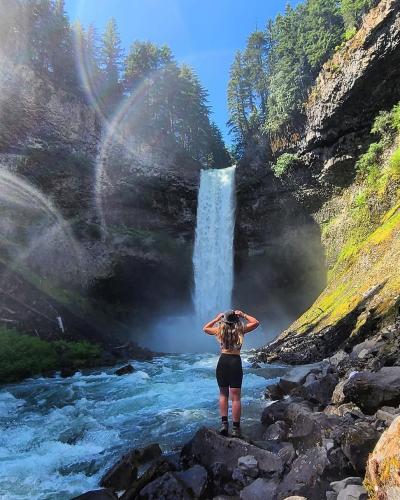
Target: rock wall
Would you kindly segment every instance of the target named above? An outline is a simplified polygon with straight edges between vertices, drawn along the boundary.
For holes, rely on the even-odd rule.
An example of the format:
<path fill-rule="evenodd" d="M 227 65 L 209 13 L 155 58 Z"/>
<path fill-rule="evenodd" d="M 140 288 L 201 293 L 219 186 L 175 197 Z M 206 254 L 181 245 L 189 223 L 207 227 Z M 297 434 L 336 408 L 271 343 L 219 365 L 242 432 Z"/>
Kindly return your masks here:
<path fill-rule="evenodd" d="M 327 274 L 327 285 L 312 306 L 281 334 L 275 342 L 260 353 L 263 360 L 282 359 L 291 362 L 300 363 L 323 358 L 332 354 L 340 347 L 355 345 L 385 322 L 391 322 L 399 312 L 400 280 L 396 263 L 399 256 L 399 176 L 390 159 L 400 144 L 398 138 L 389 143 L 380 161 L 378 179 L 356 176 L 355 162 L 372 140 L 370 132 L 374 117 L 382 110 L 387 110 L 400 100 L 400 89 L 398 77 L 400 52 L 400 4 L 391 0 L 382 0 L 364 19 L 360 31 L 325 64 L 307 103 L 307 121 L 304 134 L 297 145 L 298 164 L 285 176 L 283 182 L 319 226 L 326 256 Z"/>
<path fill-rule="evenodd" d="M 23 66 L 12 64 L 2 57 L 2 75 L 0 81 L 0 200 L 3 210 L 1 225 L 0 256 L 3 265 L 18 273 L 19 280 L 26 280 L 28 289 L 32 282 L 45 294 L 51 293 L 53 302 L 63 300 L 76 312 L 80 303 L 95 310 L 101 309 L 111 321 L 117 320 L 132 328 L 151 310 L 155 317 L 166 309 L 189 301 L 192 282 L 191 254 L 194 233 L 200 164 L 191 158 L 169 138 L 161 135 L 145 141 L 134 135 L 122 113 L 118 112 L 107 124 L 101 121 L 94 109 L 81 97 L 64 92 Z M 21 318 L 21 328 L 32 332 L 28 322 Z"/>

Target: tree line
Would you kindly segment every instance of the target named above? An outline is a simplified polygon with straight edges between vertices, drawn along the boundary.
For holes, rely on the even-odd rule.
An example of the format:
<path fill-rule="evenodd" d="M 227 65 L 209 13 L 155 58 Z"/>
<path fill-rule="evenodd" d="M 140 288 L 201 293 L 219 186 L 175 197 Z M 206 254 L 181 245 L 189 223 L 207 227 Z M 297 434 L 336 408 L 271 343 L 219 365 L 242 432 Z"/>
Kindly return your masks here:
<path fill-rule="evenodd" d="M 361 22 L 363 15 L 371 8 L 377 4 L 379 0 L 306 0 L 295 8 L 287 5 L 283 14 L 268 22 L 264 30 L 257 30 L 249 35 L 245 49 L 237 52 L 231 67 L 228 88 L 229 125 L 235 139 L 236 155 L 242 155 L 248 146 L 259 140 L 260 136 L 272 137 L 299 128 L 303 119 L 303 108 L 311 87 L 323 65 L 331 56 L 337 47 L 354 35 Z"/>
<path fill-rule="evenodd" d="M 79 21 L 71 24 L 65 12 L 64 0 L 0 0 L 0 48 L 11 60 L 30 67 L 37 75 L 52 82 L 55 87 L 70 92 L 94 106 L 106 120 L 111 118 L 119 107 L 129 100 L 129 115 L 134 122 L 131 129 L 144 140 L 150 140 L 154 136 L 164 135 L 172 138 L 193 157 L 209 167 L 224 167 L 232 162 L 219 129 L 211 120 L 207 93 L 191 67 L 177 63 L 169 47 L 156 45 L 150 42 L 134 41 L 125 55 L 122 46 L 117 24 L 113 17 L 109 20 L 103 33 L 99 35 L 93 25 L 84 28 Z"/>

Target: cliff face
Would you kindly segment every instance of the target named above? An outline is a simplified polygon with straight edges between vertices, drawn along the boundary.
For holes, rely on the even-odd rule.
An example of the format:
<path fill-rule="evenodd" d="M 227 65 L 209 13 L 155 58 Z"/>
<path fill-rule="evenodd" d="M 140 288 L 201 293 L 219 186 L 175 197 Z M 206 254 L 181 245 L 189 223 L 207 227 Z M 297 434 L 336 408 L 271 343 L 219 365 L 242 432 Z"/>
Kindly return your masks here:
<path fill-rule="evenodd" d="M 382 150 L 375 160 L 374 171 L 366 175 L 356 174 L 355 162 L 373 140 L 370 132 L 373 122 L 379 111 L 391 109 L 400 99 L 399 73 L 400 69 L 400 5 L 394 0 L 384 0 L 366 16 L 359 32 L 326 63 L 309 98 L 304 133 L 292 150 L 299 160 L 283 178 L 282 183 L 320 228 L 327 269 L 327 285 L 311 306 L 271 344 L 260 352 L 260 359 L 267 360 L 277 359 L 298 363 L 326 358 L 341 346 L 351 345 L 359 342 L 382 325 L 391 322 L 398 314 L 400 290 L 400 278 L 397 264 L 400 250 L 399 201 L 399 177 L 396 156 L 399 144 L 399 138 L 395 136 L 379 145 Z M 275 157 L 284 151 L 274 150 Z"/>
<path fill-rule="evenodd" d="M 150 310 L 162 313 L 163 309 L 189 299 L 191 284 L 191 252 L 194 235 L 197 193 L 200 164 L 191 158 L 172 141 L 162 136 L 154 137 L 151 142 L 137 139 L 129 132 L 123 114 L 119 113 L 107 125 L 101 122 L 93 108 L 76 96 L 57 89 L 24 66 L 14 65 L 3 58 L 0 85 L 0 174 L 2 214 L 0 248 L 2 275 L 10 277 L 12 283 L 6 303 L 0 295 L 1 324 L 19 329 L 30 332 L 38 331 L 51 339 L 51 329 L 47 321 L 41 320 L 50 313 L 42 307 L 47 298 L 54 307 L 51 319 L 55 320 L 57 308 L 62 308 L 66 325 L 80 337 L 82 332 L 74 316 L 84 317 L 95 326 L 96 310 L 102 310 L 103 325 L 109 321 L 120 321 L 131 327 Z M 16 290 L 14 300 L 21 296 L 26 307 L 18 307 L 18 318 L 9 314 L 12 290 Z M 114 332 L 119 328 L 126 334 L 122 324 L 110 323 Z M 56 325 L 53 331 L 54 337 L 61 336 L 60 331 Z M 33 309 L 38 314 L 32 319 Z M 72 315 L 68 322 L 68 310 Z M 22 289 L 25 282 L 26 294 Z"/>

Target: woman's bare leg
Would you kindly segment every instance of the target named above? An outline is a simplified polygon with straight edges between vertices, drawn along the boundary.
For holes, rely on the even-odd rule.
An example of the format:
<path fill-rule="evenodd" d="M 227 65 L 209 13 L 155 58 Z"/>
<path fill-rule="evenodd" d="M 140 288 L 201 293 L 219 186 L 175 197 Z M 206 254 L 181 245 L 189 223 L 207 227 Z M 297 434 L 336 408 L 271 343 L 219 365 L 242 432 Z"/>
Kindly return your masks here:
<path fill-rule="evenodd" d="M 241 414 L 241 389 L 239 388 L 230 388 L 230 394 L 232 402 L 232 414 L 233 422 L 240 422 Z"/>
<path fill-rule="evenodd" d="M 228 415 L 228 410 L 229 392 L 229 388 L 227 387 L 220 387 L 219 403 L 220 415 L 222 417 L 227 417 Z"/>

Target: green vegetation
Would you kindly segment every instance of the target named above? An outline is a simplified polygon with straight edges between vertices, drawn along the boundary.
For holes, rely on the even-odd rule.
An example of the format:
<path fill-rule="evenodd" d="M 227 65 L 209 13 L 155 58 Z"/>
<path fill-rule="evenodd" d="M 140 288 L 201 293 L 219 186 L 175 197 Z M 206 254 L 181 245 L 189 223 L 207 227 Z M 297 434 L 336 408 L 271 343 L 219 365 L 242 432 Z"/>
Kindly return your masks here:
<path fill-rule="evenodd" d="M 341 0 L 341 11 L 345 24 L 350 30 L 356 28 L 360 23 L 363 16 L 374 6 L 378 3 L 378 0 Z"/>
<path fill-rule="evenodd" d="M 269 22 L 265 29 L 256 31 L 249 36 L 246 49 L 237 52 L 231 67 L 230 80 L 228 87 L 228 103 L 230 114 L 229 124 L 236 141 L 236 154 L 242 155 L 247 147 L 258 140 L 261 135 L 266 135 L 272 142 L 277 134 L 296 133 L 303 120 L 304 106 L 315 80 L 323 65 L 343 44 L 354 36 L 360 24 L 363 14 L 376 4 L 378 0 L 305 0 L 294 8 L 288 5 L 283 15 L 278 15 L 274 21 Z M 332 72 L 340 71 L 341 67 L 332 65 Z"/>
<path fill-rule="evenodd" d="M 41 338 L 19 333 L 13 329 L 0 328 L 0 382 L 8 382 L 17 381 L 27 377 L 58 369 L 64 366 L 74 368 L 78 368 L 90 365 L 100 358 L 101 348 L 97 345 L 91 344 L 85 341 L 70 341 L 60 340 L 52 342 L 39 339 Z"/>
<path fill-rule="evenodd" d="M 283 153 L 278 159 L 276 163 L 271 167 L 276 177 L 280 177 L 284 174 L 296 163 L 297 159 L 298 159 L 296 155 L 288 153 Z"/>
<path fill-rule="evenodd" d="M 0 49 L 9 59 L 27 66 L 43 79 L 92 106 L 106 120 L 115 116 L 115 111 L 125 105 L 124 123 L 137 139 L 154 142 L 154 137 L 164 138 L 166 144 L 173 141 L 206 166 L 226 167 L 232 163 L 218 127 L 210 120 L 210 110 L 207 100 L 207 93 L 192 69 L 186 65 L 178 65 L 168 47 L 164 46 L 159 47 L 149 42 L 134 41 L 125 58 L 122 48 L 117 24 L 113 18 L 108 21 L 104 32 L 98 37 L 92 25 L 85 29 L 79 21 L 71 25 L 65 13 L 64 0 L 33 0 L 28 2 L 4 0 L 0 22 Z M 76 53 L 79 57 L 80 71 L 76 71 Z"/>

